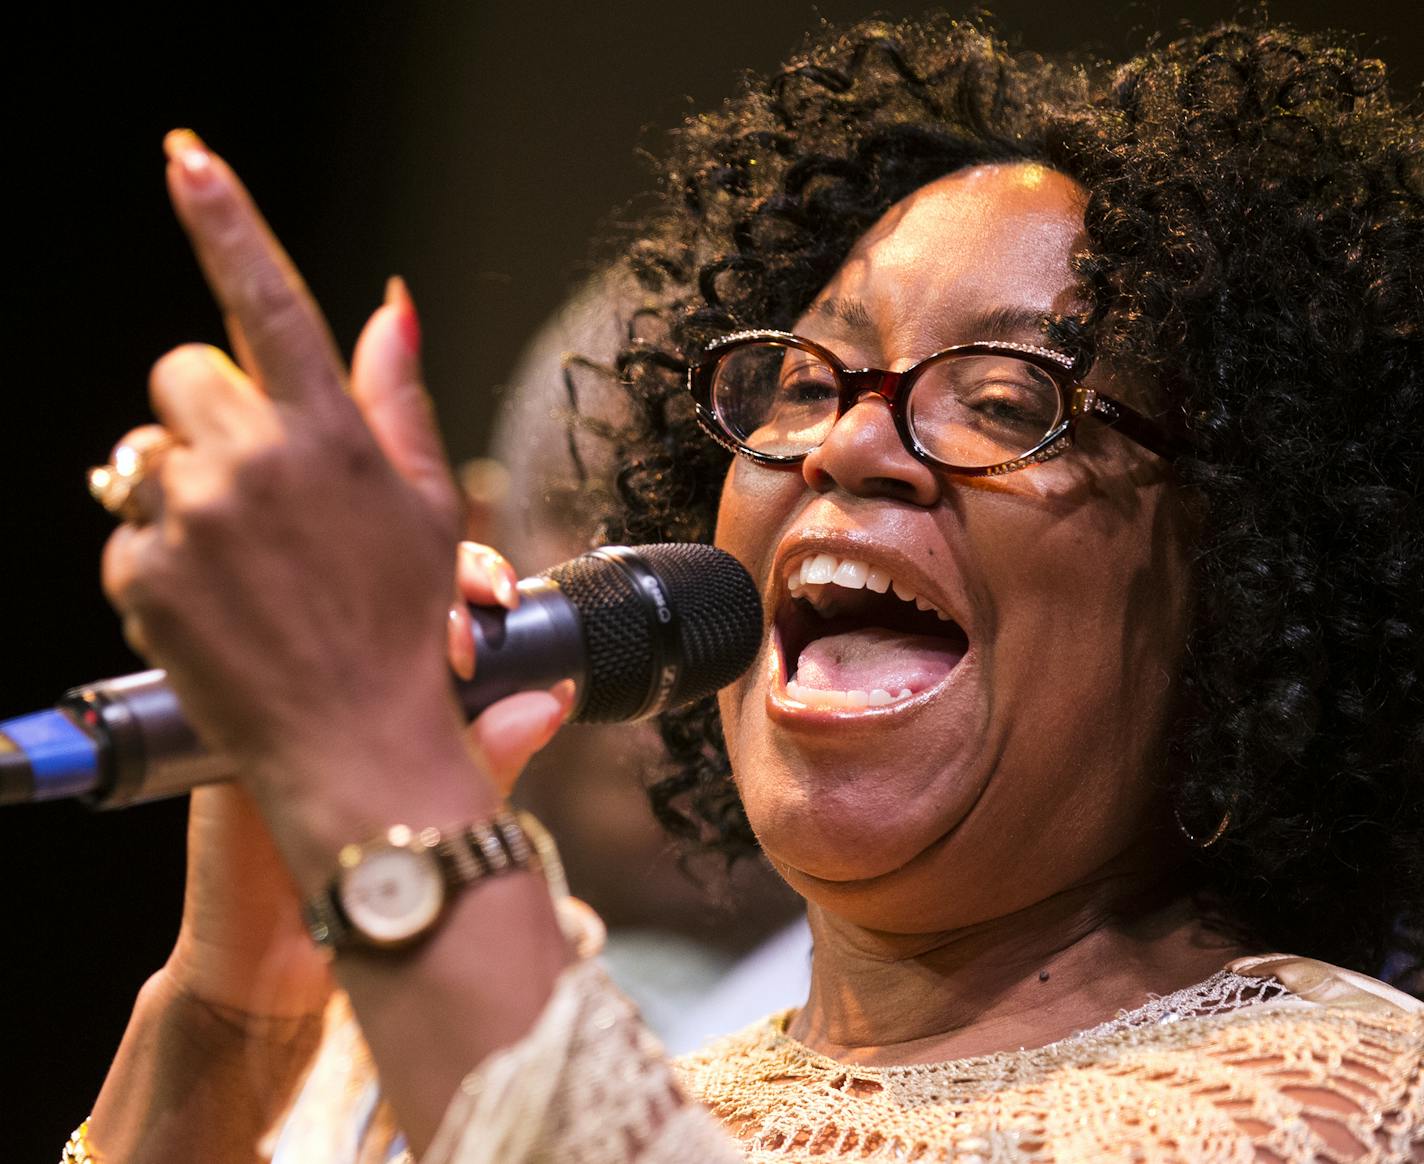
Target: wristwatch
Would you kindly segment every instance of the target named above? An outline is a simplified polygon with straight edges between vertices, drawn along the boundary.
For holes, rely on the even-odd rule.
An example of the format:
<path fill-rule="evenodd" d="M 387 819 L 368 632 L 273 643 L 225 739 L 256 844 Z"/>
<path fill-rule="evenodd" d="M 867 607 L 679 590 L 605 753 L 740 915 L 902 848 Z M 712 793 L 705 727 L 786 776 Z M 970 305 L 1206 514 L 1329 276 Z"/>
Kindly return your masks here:
<path fill-rule="evenodd" d="M 434 931 L 451 900 L 460 889 L 498 874 L 538 866 L 539 856 L 519 816 L 504 810 L 488 820 L 467 824 L 448 834 L 432 827 L 416 832 L 403 825 L 392 826 L 382 837 L 345 846 L 338 856 L 338 870 L 327 888 L 304 902 L 303 917 L 311 937 L 320 946 L 334 951 L 353 946 L 390 950 L 411 947 Z"/>

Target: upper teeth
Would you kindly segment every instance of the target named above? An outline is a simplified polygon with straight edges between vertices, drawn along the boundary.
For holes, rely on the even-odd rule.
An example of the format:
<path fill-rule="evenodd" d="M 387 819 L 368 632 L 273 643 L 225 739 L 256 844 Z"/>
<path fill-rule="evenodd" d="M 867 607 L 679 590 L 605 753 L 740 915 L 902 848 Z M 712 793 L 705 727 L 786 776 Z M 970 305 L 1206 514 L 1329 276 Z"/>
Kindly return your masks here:
<path fill-rule="evenodd" d="M 805 594 L 808 587 L 836 586 L 848 589 L 868 589 L 878 594 L 891 590 L 901 601 L 912 602 L 922 611 L 933 611 L 941 621 L 951 621 L 951 616 L 895 578 L 882 568 L 857 559 L 839 558 L 831 554 L 821 553 L 802 559 L 791 566 L 787 578 L 787 585 L 792 597 L 804 595 L 813 599 L 819 592 Z"/>

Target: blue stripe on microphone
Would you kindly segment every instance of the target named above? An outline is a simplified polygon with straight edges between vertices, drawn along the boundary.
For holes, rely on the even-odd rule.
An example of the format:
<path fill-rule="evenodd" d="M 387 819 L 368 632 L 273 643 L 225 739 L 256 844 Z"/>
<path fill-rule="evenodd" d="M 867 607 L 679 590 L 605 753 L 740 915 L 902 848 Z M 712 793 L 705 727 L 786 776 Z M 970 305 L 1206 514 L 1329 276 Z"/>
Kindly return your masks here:
<path fill-rule="evenodd" d="M 66 715 L 58 710 L 47 710 L 0 722 L 0 731 L 11 740 L 27 759 L 34 778 L 33 800 L 49 800 L 81 795 L 97 786 L 99 753 L 95 741 Z"/>

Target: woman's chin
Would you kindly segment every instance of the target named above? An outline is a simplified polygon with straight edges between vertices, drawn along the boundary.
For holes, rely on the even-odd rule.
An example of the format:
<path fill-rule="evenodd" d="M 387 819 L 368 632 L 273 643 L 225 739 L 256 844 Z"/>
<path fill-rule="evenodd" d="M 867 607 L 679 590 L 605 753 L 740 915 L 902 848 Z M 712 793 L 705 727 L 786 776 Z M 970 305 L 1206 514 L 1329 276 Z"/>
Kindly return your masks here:
<path fill-rule="evenodd" d="M 855 926 L 882 933 L 919 934 L 949 930 L 972 919 L 958 916 L 974 906 L 973 902 L 958 902 L 953 891 L 946 892 L 944 880 L 920 870 L 918 863 L 913 861 L 878 876 L 839 878 L 819 877 L 773 859 L 773 864 L 794 891 L 812 906 Z"/>
<path fill-rule="evenodd" d="M 859 886 L 870 887 L 922 865 L 945 846 L 974 799 L 966 796 L 962 811 L 939 811 L 931 818 L 908 822 L 903 811 L 890 811 L 882 804 L 847 805 L 845 796 L 824 794 L 813 811 L 756 812 L 755 797 L 748 811 L 766 853 L 795 889 L 808 896 L 823 886 L 849 892 Z"/>

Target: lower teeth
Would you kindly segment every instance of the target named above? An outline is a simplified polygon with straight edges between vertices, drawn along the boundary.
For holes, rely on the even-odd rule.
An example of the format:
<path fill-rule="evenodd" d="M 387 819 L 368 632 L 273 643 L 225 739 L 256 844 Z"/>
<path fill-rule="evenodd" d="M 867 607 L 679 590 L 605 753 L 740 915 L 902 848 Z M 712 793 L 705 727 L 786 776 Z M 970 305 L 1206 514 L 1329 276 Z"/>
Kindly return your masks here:
<path fill-rule="evenodd" d="M 843 691 L 817 689 L 804 686 L 792 679 L 787 682 L 786 691 L 790 698 L 804 705 L 841 708 L 879 707 L 907 699 L 914 693 L 907 687 L 901 688 L 895 695 L 884 689 L 877 688 L 869 692 L 861 690 Z"/>

